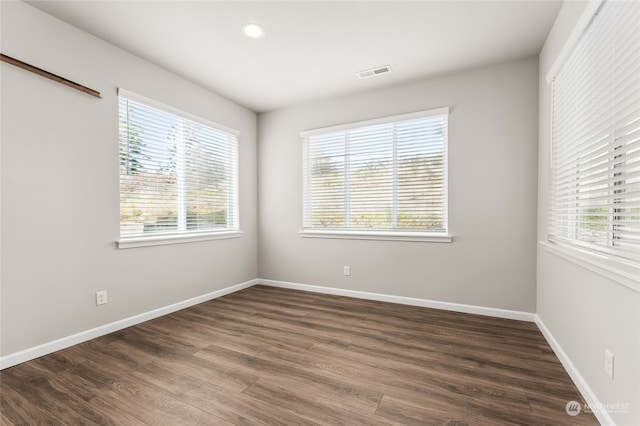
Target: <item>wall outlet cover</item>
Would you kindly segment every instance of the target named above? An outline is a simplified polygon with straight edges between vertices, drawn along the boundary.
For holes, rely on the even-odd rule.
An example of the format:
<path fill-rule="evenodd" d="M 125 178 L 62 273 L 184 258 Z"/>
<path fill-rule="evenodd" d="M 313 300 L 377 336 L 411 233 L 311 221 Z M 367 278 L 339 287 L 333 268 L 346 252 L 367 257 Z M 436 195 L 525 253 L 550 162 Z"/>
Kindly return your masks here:
<path fill-rule="evenodd" d="M 605 352 L 605 372 L 610 379 L 613 380 L 614 376 L 614 356 L 610 351 L 606 349 Z"/>
<path fill-rule="evenodd" d="M 96 305 L 102 305 L 107 303 L 107 291 L 105 290 L 101 291 L 96 292 Z"/>

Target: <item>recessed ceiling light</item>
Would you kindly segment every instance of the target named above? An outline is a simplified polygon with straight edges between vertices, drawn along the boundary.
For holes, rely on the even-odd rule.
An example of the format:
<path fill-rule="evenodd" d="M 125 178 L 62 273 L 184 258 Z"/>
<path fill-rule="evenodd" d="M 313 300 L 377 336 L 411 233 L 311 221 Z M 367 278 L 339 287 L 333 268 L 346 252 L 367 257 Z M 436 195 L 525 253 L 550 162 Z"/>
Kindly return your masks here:
<path fill-rule="evenodd" d="M 259 38 L 263 37 L 264 33 L 264 29 L 259 25 L 254 23 L 249 23 L 242 26 L 242 33 L 248 37 L 256 39 Z"/>

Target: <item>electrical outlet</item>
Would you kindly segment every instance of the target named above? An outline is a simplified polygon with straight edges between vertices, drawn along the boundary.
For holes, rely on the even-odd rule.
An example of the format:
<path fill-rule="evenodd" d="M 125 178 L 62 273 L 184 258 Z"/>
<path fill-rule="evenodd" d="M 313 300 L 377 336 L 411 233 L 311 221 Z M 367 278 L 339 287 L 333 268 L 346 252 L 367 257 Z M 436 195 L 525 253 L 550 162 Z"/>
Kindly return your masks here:
<path fill-rule="evenodd" d="M 343 272 L 344 276 L 349 276 L 351 275 L 351 271 L 350 266 L 344 266 Z"/>
<path fill-rule="evenodd" d="M 606 349 L 605 352 L 605 367 L 604 365 L 605 372 L 610 379 L 613 380 L 614 378 L 614 356 L 610 351 Z"/>
<path fill-rule="evenodd" d="M 102 305 L 107 303 L 107 291 L 105 290 L 101 291 L 96 292 L 96 305 Z"/>

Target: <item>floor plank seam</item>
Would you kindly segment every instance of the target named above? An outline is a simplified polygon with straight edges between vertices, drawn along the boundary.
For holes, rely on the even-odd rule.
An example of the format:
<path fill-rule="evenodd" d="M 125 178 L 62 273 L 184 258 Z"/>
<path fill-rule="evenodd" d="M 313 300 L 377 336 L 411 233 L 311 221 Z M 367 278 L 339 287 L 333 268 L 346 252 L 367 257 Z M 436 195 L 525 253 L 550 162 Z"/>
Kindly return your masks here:
<path fill-rule="evenodd" d="M 347 424 L 351 425 L 436 424 L 458 421 L 480 426 L 502 424 L 562 424 L 568 421 L 564 407 L 568 400 L 582 401 L 579 393 L 538 330 L 530 323 L 328 295 L 319 296 L 305 292 L 256 286 L 104 336 L 0 372 L 2 420 L 9 425 L 46 423 L 45 417 L 58 424 L 83 422 L 157 424 L 161 423 L 288 424 Z M 597 420 L 588 413 L 571 419 L 579 425 L 597 425 Z"/>

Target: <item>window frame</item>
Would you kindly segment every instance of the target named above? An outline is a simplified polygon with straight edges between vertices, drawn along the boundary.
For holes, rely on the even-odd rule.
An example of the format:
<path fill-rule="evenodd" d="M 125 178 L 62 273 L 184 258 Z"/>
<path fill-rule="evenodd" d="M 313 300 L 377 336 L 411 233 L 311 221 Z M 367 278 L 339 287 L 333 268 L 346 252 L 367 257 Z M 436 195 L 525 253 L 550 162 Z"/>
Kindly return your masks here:
<path fill-rule="evenodd" d="M 623 256 L 615 250 L 616 234 L 620 234 L 620 220 L 625 221 L 624 216 L 615 215 L 622 210 L 612 206 L 607 213 L 606 232 L 608 241 L 607 246 L 578 239 L 580 219 L 577 217 L 583 215 L 576 204 L 576 211 L 571 230 L 577 237 L 571 238 L 556 234 L 558 209 L 556 207 L 559 191 L 555 184 L 557 162 L 562 160 L 556 158 L 555 151 L 559 147 L 555 134 L 556 107 L 555 94 L 555 79 L 575 53 L 577 46 L 585 36 L 607 1 L 600 1 L 588 7 L 546 78 L 548 84 L 550 109 L 549 114 L 549 188 L 548 229 L 546 241 L 541 241 L 541 246 L 547 251 L 586 268 L 635 290 L 640 292 L 640 261 Z M 623 163 L 619 158 L 627 155 L 627 151 L 615 156 L 615 151 L 622 147 L 615 137 L 606 143 L 610 150 L 607 168 L 610 177 L 607 186 L 607 194 L 616 202 L 616 195 L 622 192 L 616 188 L 627 176 L 614 170 Z M 579 194 L 580 185 L 576 184 L 576 194 Z M 614 179 L 622 174 L 620 181 Z M 613 78 L 608 76 L 608 81 L 613 82 Z"/>
<path fill-rule="evenodd" d="M 432 109 L 403 114 L 313 129 L 300 132 L 303 144 L 302 155 L 302 171 L 303 175 L 302 196 L 303 203 L 302 220 L 303 225 L 298 235 L 303 238 L 344 239 L 363 240 L 429 242 L 448 243 L 454 240 L 450 233 L 448 191 L 449 180 L 448 176 L 449 110 L 448 106 Z M 305 216 L 307 212 L 306 202 L 307 196 L 304 181 L 305 165 L 307 161 L 306 149 L 307 139 L 310 136 L 357 129 L 365 127 L 406 121 L 416 119 L 433 117 L 445 116 L 447 121 L 445 135 L 443 143 L 443 164 L 442 168 L 443 178 L 443 205 L 442 210 L 444 230 L 442 232 L 395 229 L 375 229 L 369 230 L 341 228 L 321 228 L 305 227 Z"/>
<path fill-rule="evenodd" d="M 240 132 L 234 129 L 147 97 L 118 87 L 117 97 L 119 110 L 120 106 L 120 99 L 124 98 L 175 116 L 181 119 L 193 122 L 235 137 L 233 173 L 233 180 L 235 199 L 231 200 L 233 207 L 234 226 L 212 230 L 208 229 L 192 230 L 177 230 L 168 232 L 143 234 L 137 234 L 130 236 L 122 235 L 120 226 L 121 222 L 119 218 L 119 238 L 116 242 L 117 247 L 121 249 L 206 241 L 241 237 L 243 233 L 240 229 L 240 212 L 239 175 L 239 152 Z M 119 199 L 121 195 L 120 187 L 121 180 L 119 171 Z M 120 200 L 117 207 L 120 216 Z"/>

